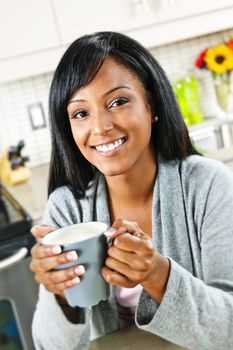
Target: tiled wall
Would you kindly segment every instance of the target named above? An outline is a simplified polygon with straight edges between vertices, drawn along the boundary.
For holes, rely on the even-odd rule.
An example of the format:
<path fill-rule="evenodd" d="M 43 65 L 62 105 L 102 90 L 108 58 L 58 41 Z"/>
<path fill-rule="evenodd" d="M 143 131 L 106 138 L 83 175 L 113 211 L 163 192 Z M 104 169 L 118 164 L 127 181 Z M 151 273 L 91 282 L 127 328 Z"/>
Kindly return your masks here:
<path fill-rule="evenodd" d="M 23 150 L 23 155 L 29 155 L 30 161 L 28 164 L 30 167 L 45 163 L 49 161 L 50 149 L 50 139 L 48 123 L 48 93 L 52 77 L 52 73 L 35 77 L 28 79 L 11 82 L 6 84 L 0 85 L 0 148 L 1 150 L 10 145 L 16 145 L 22 138 L 25 142 L 25 146 Z M 42 104 L 46 120 L 47 127 L 33 130 L 31 124 L 28 111 L 28 106 L 38 102 Z"/>
<path fill-rule="evenodd" d="M 48 93 L 50 84 L 52 77 L 52 71 L 51 74 L 47 74 L 22 80 L 0 85 L 0 150 L 11 145 L 15 145 L 19 140 L 24 139 L 26 146 L 23 153 L 30 156 L 29 166 L 34 166 L 48 162 L 50 153 L 50 139 L 48 127 L 35 130 L 32 129 L 27 107 L 32 104 L 38 102 L 42 103 L 46 118 L 47 126 L 48 124 Z M 163 67 L 167 73 L 172 82 L 193 72 L 195 58 L 205 47 L 217 44 L 233 36 L 233 29 L 216 33 L 159 47 L 152 49 L 152 52 Z M 199 84 L 200 106 L 205 116 L 214 116 L 216 113 L 216 102 L 211 78 L 208 72 L 196 70 L 194 74 L 196 75 Z"/>

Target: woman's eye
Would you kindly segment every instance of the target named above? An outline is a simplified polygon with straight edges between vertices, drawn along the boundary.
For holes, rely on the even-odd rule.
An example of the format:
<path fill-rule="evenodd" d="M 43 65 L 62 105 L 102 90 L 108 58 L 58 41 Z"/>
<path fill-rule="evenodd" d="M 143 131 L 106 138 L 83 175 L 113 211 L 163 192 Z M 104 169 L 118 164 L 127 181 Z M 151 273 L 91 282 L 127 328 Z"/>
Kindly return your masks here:
<path fill-rule="evenodd" d="M 119 107 L 127 103 L 128 102 L 128 98 L 118 98 L 114 100 L 110 103 L 109 108 L 112 108 Z"/>
<path fill-rule="evenodd" d="M 85 110 L 78 110 L 74 112 L 73 111 L 71 119 L 82 119 L 88 116 L 88 112 Z"/>

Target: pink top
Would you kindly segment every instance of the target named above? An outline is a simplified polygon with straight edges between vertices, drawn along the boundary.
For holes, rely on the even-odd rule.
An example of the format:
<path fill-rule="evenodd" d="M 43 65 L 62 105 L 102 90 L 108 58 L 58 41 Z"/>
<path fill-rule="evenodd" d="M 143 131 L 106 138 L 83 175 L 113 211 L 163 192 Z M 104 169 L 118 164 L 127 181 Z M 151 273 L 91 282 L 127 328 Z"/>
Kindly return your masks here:
<path fill-rule="evenodd" d="M 136 287 L 132 288 L 127 288 L 116 286 L 115 293 L 116 293 L 116 297 L 118 313 L 119 324 L 121 329 L 125 327 L 130 324 L 134 323 L 135 312 L 139 299 L 142 289 L 142 287 L 139 283 Z"/>

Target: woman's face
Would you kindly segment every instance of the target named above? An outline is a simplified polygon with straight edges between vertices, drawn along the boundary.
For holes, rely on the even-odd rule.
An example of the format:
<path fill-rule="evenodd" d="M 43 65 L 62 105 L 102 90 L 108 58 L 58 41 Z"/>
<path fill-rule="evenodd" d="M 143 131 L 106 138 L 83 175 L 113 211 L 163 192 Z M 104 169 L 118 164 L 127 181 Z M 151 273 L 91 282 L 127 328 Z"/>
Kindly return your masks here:
<path fill-rule="evenodd" d="M 135 170 L 140 169 L 145 171 L 150 162 L 154 162 L 154 154 L 150 140 L 151 136 L 152 115 L 146 100 L 144 89 L 141 83 L 129 70 L 112 59 L 108 57 L 105 61 L 95 77 L 89 84 L 81 88 L 73 95 L 68 104 L 67 109 L 73 136 L 74 139 L 83 156 L 106 176 L 112 176 L 126 174 L 130 174 Z"/>

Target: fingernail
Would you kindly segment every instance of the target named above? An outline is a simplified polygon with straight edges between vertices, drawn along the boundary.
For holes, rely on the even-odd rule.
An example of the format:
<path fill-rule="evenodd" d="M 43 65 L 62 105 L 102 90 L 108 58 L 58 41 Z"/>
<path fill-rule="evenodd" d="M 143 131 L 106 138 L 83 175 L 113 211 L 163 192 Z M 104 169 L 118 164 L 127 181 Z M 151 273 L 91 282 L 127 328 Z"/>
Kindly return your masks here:
<path fill-rule="evenodd" d="M 53 254 L 59 254 L 63 251 L 62 250 L 60 246 L 54 246 L 54 248 L 53 246 L 51 250 Z"/>
<path fill-rule="evenodd" d="M 31 227 L 30 231 L 32 232 L 32 231 L 37 229 L 41 226 L 39 225 L 35 225 Z"/>
<path fill-rule="evenodd" d="M 104 233 L 106 237 L 108 237 L 113 235 L 113 234 L 118 230 L 112 227 L 111 227 L 106 231 Z"/>
<path fill-rule="evenodd" d="M 71 280 L 72 285 L 76 285 L 76 284 L 80 283 L 80 278 L 78 277 L 76 277 Z"/>
<path fill-rule="evenodd" d="M 77 253 L 74 251 L 70 251 L 66 256 L 67 259 L 71 261 L 73 261 L 77 259 L 78 257 Z"/>
<path fill-rule="evenodd" d="M 74 270 L 75 274 L 81 275 L 84 274 L 85 270 L 84 266 L 82 265 L 77 266 Z"/>

